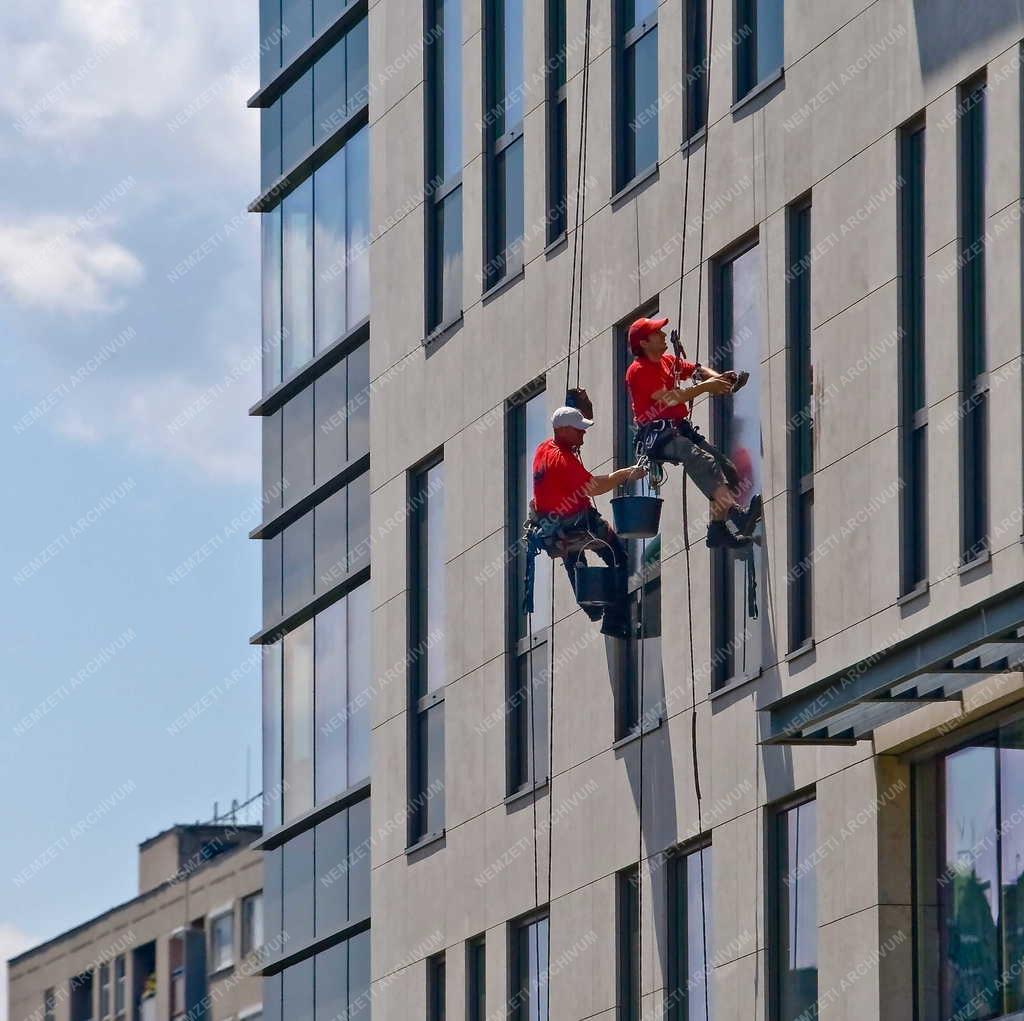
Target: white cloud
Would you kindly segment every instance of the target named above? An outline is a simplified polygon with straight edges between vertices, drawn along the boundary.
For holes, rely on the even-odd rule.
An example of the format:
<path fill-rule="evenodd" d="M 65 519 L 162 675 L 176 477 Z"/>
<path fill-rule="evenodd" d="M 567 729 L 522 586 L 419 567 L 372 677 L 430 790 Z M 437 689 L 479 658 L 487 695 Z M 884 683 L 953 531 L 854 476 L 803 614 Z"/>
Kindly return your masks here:
<path fill-rule="evenodd" d="M 66 312 L 107 311 L 117 307 L 116 293 L 139 282 L 144 276 L 143 266 L 133 253 L 109 237 L 105 225 L 84 226 L 79 222 L 67 216 L 40 215 L 16 221 L 0 221 L 0 286 L 16 301 L 28 306 Z"/>
<path fill-rule="evenodd" d="M 0 1021 L 7 1021 L 8 1015 L 7 968 L 7 960 L 32 946 L 37 941 L 10 923 L 0 923 Z"/>

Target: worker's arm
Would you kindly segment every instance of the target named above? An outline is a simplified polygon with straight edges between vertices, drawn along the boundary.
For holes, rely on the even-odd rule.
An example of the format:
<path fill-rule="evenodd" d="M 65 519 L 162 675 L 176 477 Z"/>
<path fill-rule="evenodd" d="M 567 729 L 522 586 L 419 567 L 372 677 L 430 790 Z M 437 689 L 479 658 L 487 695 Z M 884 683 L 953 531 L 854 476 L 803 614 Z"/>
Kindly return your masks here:
<path fill-rule="evenodd" d="M 682 388 L 664 389 L 657 391 L 652 395 L 653 400 L 663 405 L 677 405 L 689 403 L 701 394 L 722 395 L 731 392 L 733 381 L 727 377 L 720 376 L 716 373 L 714 377 L 694 386 Z"/>
<path fill-rule="evenodd" d="M 584 491 L 587 496 L 591 497 L 607 493 L 628 482 L 643 478 L 646 474 L 646 469 L 635 465 L 628 468 L 620 469 L 607 475 L 594 475 L 587 484 Z"/>

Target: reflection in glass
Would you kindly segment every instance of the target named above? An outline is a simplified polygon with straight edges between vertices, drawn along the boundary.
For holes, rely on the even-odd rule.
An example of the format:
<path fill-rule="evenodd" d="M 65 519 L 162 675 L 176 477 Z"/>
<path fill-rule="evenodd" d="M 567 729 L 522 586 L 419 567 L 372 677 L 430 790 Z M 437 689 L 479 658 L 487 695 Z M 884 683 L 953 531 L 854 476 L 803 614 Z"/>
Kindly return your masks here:
<path fill-rule="evenodd" d="M 260 0 L 260 84 L 265 84 L 281 69 L 281 0 Z"/>
<path fill-rule="evenodd" d="M 776 71 L 784 64 L 784 0 L 757 0 L 756 27 L 756 47 L 757 51 L 756 82 L 760 82 Z"/>
<path fill-rule="evenodd" d="M 348 811 L 349 825 L 348 877 L 349 895 L 349 919 L 356 920 L 369 916 L 371 911 L 371 855 L 371 809 L 370 800 L 366 798 L 353 805 Z"/>
<path fill-rule="evenodd" d="M 261 188 L 268 189 L 282 173 L 282 103 L 279 98 L 270 106 L 261 110 Z"/>
<path fill-rule="evenodd" d="M 309 493 L 314 484 L 314 388 L 306 388 L 281 408 L 282 422 L 282 475 L 284 490 L 282 494 L 284 506 L 290 506 Z"/>
<path fill-rule="evenodd" d="M 999 976 L 999 889 L 997 829 L 997 749 L 992 745 L 965 748 L 946 757 L 944 764 L 945 829 L 944 837 L 945 859 L 940 884 L 946 965 L 943 1009 L 946 1015 L 967 1020 L 989 1018 L 1000 1011 Z"/>
<path fill-rule="evenodd" d="M 281 381 L 282 310 L 281 297 L 281 260 L 282 256 L 281 209 L 279 207 L 261 216 L 262 243 L 261 249 L 262 299 L 261 307 L 262 315 L 262 373 L 264 394 Z"/>
<path fill-rule="evenodd" d="M 345 43 L 347 58 L 347 107 L 346 116 L 350 116 L 369 101 L 368 76 L 368 19 L 364 18 L 352 28 L 346 36 Z"/>
<path fill-rule="evenodd" d="M 521 536 L 523 524 L 527 518 L 533 493 L 533 457 L 538 445 L 549 437 L 550 429 L 545 394 L 541 392 L 528 400 L 523 407 L 524 426 L 523 443 L 520 451 L 519 496 L 516 525 L 514 537 L 517 542 Z M 532 624 L 535 633 L 548 628 L 550 624 L 550 593 L 553 562 L 548 556 L 541 556 L 535 559 L 535 602 Z M 521 637 L 525 637 L 525 618 L 521 613 Z M 521 556 L 525 572 L 525 552 Z"/>
<path fill-rule="evenodd" d="M 262 501 L 264 517 L 268 517 L 282 507 L 282 479 L 283 475 L 282 448 L 282 411 L 278 411 L 262 418 Z"/>
<path fill-rule="evenodd" d="M 315 616 L 315 801 L 320 803 L 345 790 L 348 785 L 346 736 L 347 730 L 347 602 L 342 598 Z"/>
<path fill-rule="evenodd" d="M 625 162 L 621 184 L 625 184 L 657 162 L 658 152 L 657 138 L 658 134 L 657 103 L 658 93 L 657 30 L 650 30 L 626 50 L 624 75 L 625 97 Z"/>
<path fill-rule="evenodd" d="M 346 332 L 346 286 L 347 266 L 346 233 L 346 148 L 340 151 L 315 173 L 315 277 L 316 351 L 322 351 Z"/>
<path fill-rule="evenodd" d="M 313 70 L 310 69 L 293 85 L 285 91 L 281 99 L 282 109 L 282 170 L 287 171 L 303 158 L 313 146 Z"/>
<path fill-rule="evenodd" d="M 283 612 L 287 614 L 299 609 L 315 595 L 314 574 L 314 512 L 310 511 L 283 530 Z"/>
<path fill-rule="evenodd" d="M 418 714 L 416 725 L 420 730 L 416 744 L 420 759 L 418 764 L 419 788 L 421 799 L 417 807 L 420 836 L 440 832 L 444 825 L 444 735 L 445 731 L 444 704 L 440 703 Z"/>
<path fill-rule="evenodd" d="M 312 0 L 281 0 L 283 38 L 282 43 L 282 64 L 287 65 L 308 45 L 312 37 Z"/>
<path fill-rule="evenodd" d="M 347 6 L 348 0 L 313 0 L 313 36 L 319 35 L 336 20 Z"/>
<path fill-rule="evenodd" d="M 283 299 L 283 377 L 290 376 L 313 356 L 313 179 L 310 178 L 283 199 L 282 206 L 283 230 L 283 264 L 282 277 Z"/>
<path fill-rule="evenodd" d="M 462 171 L 462 55 L 461 0 L 435 0 L 437 36 L 432 43 L 433 58 L 440 66 L 435 66 L 433 73 L 437 75 L 436 86 L 437 92 L 433 101 L 435 115 L 434 138 L 438 150 L 435 154 L 435 171 L 444 183 Z"/>
<path fill-rule="evenodd" d="M 370 776 L 370 753 L 372 678 L 371 651 L 371 592 L 369 583 L 365 583 L 348 594 L 348 643 L 347 654 L 348 700 L 347 704 L 348 746 L 348 782 L 350 786 Z"/>
<path fill-rule="evenodd" d="M 426 472 L 425 487 L 421 494 L 427 505 L 419 511 L 426 524 L 421 556 L 422 577 L 419 597 L 422 609 L 423 624 L 418 638 L 425 644 L 429 641 L 429 648 L 421 651 L 425 660 L 425 693 L 443 688 L 447 681 L 447 668 L 445 635 L 446 627 L 446 562 L 447 540 L 445 512 L 445 487 L 444 462 L 439 462 Z"/>
<path fill-rule="evenodd" d="M 315 63 L 313 69 L 314 85 L 313 134 L 313 144 L 318 144 L 335 131 L 346 119 L 346 46 L 336 45 Z"/>
<path fill-rule="evenodd" d="M 659 0 L 623 0 L 623 28 L 628 29 L 634 27 L 651 15 L 657 12 Z"/>
<path fill-rule="evenodd" d="M 265 831 L 278 826 L 282 823 L 280 788 L 282 777 L 282 644 L 278 643 L 261 646 L 262 672 L 262 728 L 263 750 L 263 824 Z"/>
<path fill-rule="evenodd" d="M 347 162 L 346 199 L 347 223 L 347 321 L 349 330 L 369 315 L 370 307 L 369 247 L 370 241 L 369 208 L 369 127 L 363 127 L 346 145 Z"/>
<path fill-rule="evenodd" d="M 347 571 L 348 505 L 348 492 L 342 488 L 315 507 L 316 537 L 316 589 L 318 593 L 326 592 L 345 578 Z"/>
<path fill-rule="evenodd" d="M 778 996 L 780 1021 L 812 1021 L 818 1017 L 817 916 L 816 850 L 817 846 L 816 807 L 814 800 L 784 811 L 777 817 L 778 860 L 780 867 L 777 922 L 779 935 Z"/>
<path fill-rule="evenodd" d="M 315 961 L 316 983 L 316 1021 L 335 1021 L 347 1017 L 348 999 L 348 944 L 344 942 L 316 955 Z M 321 891 L 319 897 L 323 898 L 326 891 Z"/>
<path fill-rule="evenodd" d="M 1008 976 L 1005 992 L 1004 1012 L 1024 1009 L 1024 833 L 1019 825 L 1007 825 L 1007 820 L 1024 819 L 1024 720 L 1003 727 L 1000 732 L 999 805 L 1002 824 L 1000 840 L 1003 949 L 1002 973 Z"/>
<path fill-rule="evenodd" d="M 497 246 L 496 257 L 502 269 L 498 276 L 518 269 L 522 260 L 522 243 L 524 223 L 523 139 L 521 138 L 498 154 L 496 162 L 497 193 L 496 198 L 496 234 Z"/>
<path fill-rule="evenodd" d="M 263 540 L 262 549 L 263 615 L 263 626 L 270 626 L 283 615 L 282 589 L 283 585 L 282 570 L 282 534 L 278 534 L 269 539 Z"/>
<path fill-rule="evenodd" d="M 498 0 L 499 6 L 503 7 L 502 29 L 504 94 L 505 98 L 502 133 L 508 132 L 521 124 L 524 115 L 523 42 L 523 9 L 522 0 Z"/>
<path fill-rule="evenodd" d="M 314 937 L 315 890 L 314 867 L 315 831 L 310 829 L 303 832 L 283 845 L 283 926 L 290 945 L 300 946 Z"/>
<path fill-rule="evenodd" d="M 283 732 L 284 818 L 287 822 L 311 808 L 313 803 L 313 731 L 314 717 L 313 694 L 313 621 L 311 620 L 284 636 L 283 671 Z"/>
<path fill-rule="evenodd" d="M 314 958 L 309 958 L 288 968 L 283 973 L 282 1014 L 286 1021 L 315 1021 L 314 1012 Z"/>
<path fill-rule="evenodd" d="M 713 1015 L 713 983 L 709 981 L 711 964 L 706 948 L 714 946 L 712 925 L 711 894 L 713 887 L 711 846 L 707 846 L 686 856 L 686 949 L 685 972 L 687 983 L 686 1003 L 687 1009 L 686 1021 L 708 1021 Z M 705 1011 L 705 997 L 709 1010 Z"/>
<path fill-rule="evenodd" d="M 369 1019 L 371 1006 L 370 973 L 370 932 L 366 931 L 348 941 L 349 959 L 349 1009 L 348 1018 L 354 1021 L 365 1018 Z"/>
<path fill-rule="evenodd" d="M 345 927 L 349 919 L 348 892 L 349 820 L 347 811 L 342 811 L 316 826 L 316 870 L 317 874 L 316 891 L 316 936 L 321 937 L 336 932 Z"/>
<path fill-rule="evenodd" d="M 348 563 L 348 572 L 352 573 L 365 567 L 370 562 L 370 502 L 369 473 L 365 472 L 351 482 L 347 488 L 348 494 L 349 534 Z"/>
<path fill-rule="evenodd" d="M 315 439 L 315 472 L 317 483 L 322 484 L 336 474 L 345 466 L 347 459 L 346 429 L 347 399 L 347 359 L 343 359 L 320 376 L 315 383 L 316 424 Z"/>
<path fill-rule="evenodd" d="M 370 353 L 368 344 L 363 344 L 347 357 L 348 373 L 348 457 L 353 460 L 369 452 L 370 368 Z"/>
<path fill-rule="evenodd" d="M 446 196 L 437 206 L 436 213 L 437 219 L 434 242 L 438 249 L 435 254 L 436 264 L 439 268 L 439 316 L 435 325 L 453 322 L 462 313 L 462 192 L 460 186 Z"/>
<path fill-rule="evenodd" d="M 516 973 L 513 977 L 512 994 L 511 1000 L 514 1005 L 514 1018 L 518 1021 L 548 1021 L 548 976 L 546 971 L 548 956 L 548 918 L 544 917 L 518 926 L 515 936 L 516 941 L 515 954 Z"/>

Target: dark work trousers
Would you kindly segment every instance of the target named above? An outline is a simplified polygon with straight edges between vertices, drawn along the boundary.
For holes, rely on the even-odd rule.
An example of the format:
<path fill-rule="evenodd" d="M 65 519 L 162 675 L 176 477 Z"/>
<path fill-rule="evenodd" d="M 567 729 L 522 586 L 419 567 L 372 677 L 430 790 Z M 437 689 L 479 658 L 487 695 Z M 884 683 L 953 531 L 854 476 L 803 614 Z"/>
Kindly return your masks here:
<path fill-rule="evenodd" d="M 611 527 L 596 510 L 590 510 L 587 525 L 590 532 L 601 541 L 594 544 L 589 551 L 595 553 L 608 567 L 616 570 L 615 588 L 616 601 L 608 607 L 582 607 L 592 621 L 602 620 L 602 633 L 618 637 L 625 637 L 628 632 L 627 573 L 627 551 L 622 541 Z M 575 569 L 578 564 L 587 565 L 587 549 L 565 554 L 563 561 L 575 593 Z"/>

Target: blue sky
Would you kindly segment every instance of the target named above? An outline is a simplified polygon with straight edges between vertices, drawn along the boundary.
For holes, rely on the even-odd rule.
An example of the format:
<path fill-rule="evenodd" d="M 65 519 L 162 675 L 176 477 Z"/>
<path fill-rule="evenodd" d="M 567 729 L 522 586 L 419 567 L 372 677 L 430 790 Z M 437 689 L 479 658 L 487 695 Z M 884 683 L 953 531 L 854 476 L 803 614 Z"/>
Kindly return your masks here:
<path fill-rule="evenodd" d="M 0 604 L 5 622 L 0 690 L 0 760 L 5 838 L 0 844 L 0 959 L 17 952 L 135 894 L 137 843 L 176 821 L 193 821 L 246 792 L 246 749 L 251 749 L 250 789 L 259 789 L 259 672 L 247 636 L 258 628 L 259 548 L 245 537 L 259 517 L 258 423 L 245 415 L 258 389 L 258 222 L 244 208 L 258 190 L 258 115 L 243 104 L 256 87 L 258 28 L 252 0 L 55 0 L 47 4 L 6 4 L 0 18 L 0 301 L 0 454 L 7 469 L 0 554 Z M 209 707 L 174 734 L 176 718 L 209 692 Z M 202 547 L 192 570 L 181 566 Z"/>

